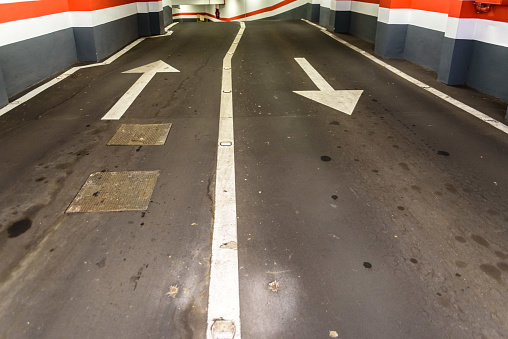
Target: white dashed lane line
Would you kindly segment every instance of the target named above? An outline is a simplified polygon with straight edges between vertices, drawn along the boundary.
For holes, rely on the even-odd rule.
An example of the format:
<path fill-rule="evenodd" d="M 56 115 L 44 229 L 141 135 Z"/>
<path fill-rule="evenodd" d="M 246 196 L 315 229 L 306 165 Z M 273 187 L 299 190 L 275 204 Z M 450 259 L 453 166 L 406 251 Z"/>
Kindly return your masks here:
<path fill-rule="evenodd" d="M 209 291 L 207 339 L 225 338 L 241 338 L 240 323 L 239 283 L 238 268 L 237 231 L 235 172 L 234 145 L 233 116 L 232 71 L 231 61 L 245 28 L 245 22 L 240 22 L 241 27 L 223 61 L 222 81 L 220 111 L 215 196 L 214 224 L 212 239 L 212 250 Z"/>

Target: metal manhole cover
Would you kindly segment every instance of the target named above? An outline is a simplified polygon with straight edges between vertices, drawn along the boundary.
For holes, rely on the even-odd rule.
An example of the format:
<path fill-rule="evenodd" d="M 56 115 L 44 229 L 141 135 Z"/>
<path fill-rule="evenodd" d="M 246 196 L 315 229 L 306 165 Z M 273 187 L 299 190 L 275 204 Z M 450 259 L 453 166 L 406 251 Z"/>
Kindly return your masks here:
<path fill-rule="evenodd" d="M 171 122 L 167 124 L 122 124 L 118 130 L 107 144 L 108 145 L 164 145 L 165 143 L 172 125 Z"/>
<path fill-rule="evenodd" d="M 91 174 L 65 213 L 84 212 L 97 212 L 120 211 L 147 210 L 160 171 L 128 171 L 126 172 L 99 172 Z"/>

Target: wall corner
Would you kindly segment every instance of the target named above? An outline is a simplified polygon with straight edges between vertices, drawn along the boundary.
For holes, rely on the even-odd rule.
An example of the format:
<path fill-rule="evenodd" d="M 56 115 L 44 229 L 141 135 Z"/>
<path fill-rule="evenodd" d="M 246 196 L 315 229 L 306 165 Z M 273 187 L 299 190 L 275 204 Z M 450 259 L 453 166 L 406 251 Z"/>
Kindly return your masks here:
<path fill-rule="evenodd" d="M 406 37 L 408 25 L 394 24 L 386 24 L 378 21 L 376 30 L 375 45 L 375 54 L 385 58 L 403 58 L 404 54 L 406 41 Z"/>
<path fill-rule="evenodd" d="M 443 48 L 440 63 L 438 74 L 438 80 L 448 85 L 461 85 L 466 83 L 467 79 L 468 70 L 474 48 L 474 41 L 470 40 L 462 40 L 445 37 L 443 44 Z"/>
<path fill-rule="evenodd" d="M 1 108 L 7 105 L 9 102 L 5 85 L 3 78 L 2 71 L 0 67 L 0 108 Z"/>

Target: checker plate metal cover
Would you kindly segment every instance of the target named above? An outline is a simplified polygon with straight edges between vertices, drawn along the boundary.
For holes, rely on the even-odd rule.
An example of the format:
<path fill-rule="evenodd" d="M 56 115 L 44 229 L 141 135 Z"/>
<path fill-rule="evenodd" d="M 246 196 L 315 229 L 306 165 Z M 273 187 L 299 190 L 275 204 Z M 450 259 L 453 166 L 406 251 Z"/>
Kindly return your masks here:
<path fill-rule="evenodd" d="M 122 124 L 115 134 L 107 144 L 108 145 L 164 145 L 170 131 L 172 124 L 168 123 L 169 124 Z"/>
<path fill-rule="evenodd" d="M 91 174 L 65 213 L 86 212 L 130 211 L 137 210 L 147 210 L 157 179 L 159 175 L 159 171 L 128 171 L 124 172 L 99 172 Z"/>

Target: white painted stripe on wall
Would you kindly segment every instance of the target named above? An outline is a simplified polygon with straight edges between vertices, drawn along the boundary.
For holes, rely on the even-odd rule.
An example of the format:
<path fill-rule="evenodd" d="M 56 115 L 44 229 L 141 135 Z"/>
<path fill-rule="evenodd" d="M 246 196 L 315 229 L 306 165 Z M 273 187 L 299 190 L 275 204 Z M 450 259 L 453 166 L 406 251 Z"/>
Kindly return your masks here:
<path fill-rule="evenodd" d="M 380 6 L 378 21 L 388 24 L 400 24 L 411 25 L 424 28 L 443 32 L 444 33 L 446 29 L 448 14 L 411 9 L 388 9 Z"/>
<path fill-rule="evenodd" d="M 36 37 L 52 33 L 72 27 L 70 14 L 67 12 L 65 13 L 61 13 L 23 20 L 14 21 L 0 24 L 0 47 L 3 46 Z"/>
<path fill-rule="evenodd" d="M 312 4 L 320 4 L 321 2 L 321 0 L 312 0 Z"/>
<path fill-rule="evenodd" d="M 379 59 L 373 55 L 341 39 L 334 34 L 327 31 L 326 28 L 322 27 L 307 20 L 301 19 L 309 24 L 318 28 L 324 33 L 342 44 L 364 56 L 370 60 L 399 76 L 400 77 L 429 92 L 452 105 L 470 114 L 492 126 L 506 134 L 508 134 L 508 126 L 473 108 L 424 83 L 414 78 Z"/>
<path fill-rule="evenodd" d="M 411 9 L 391 9 L 380 7 L 378 14 L 378 22 L 389 24 L 408 24 L 411 12 Z"/>
<path fill-rule="evenodd" d="M 335 10 L 336 6 L 335 2 L 337 2 L 334 0 L 321 0 L 320 5 L 320 7 L 331 9 Z M 347 0 L 343 0 L 341 1 L 348 2 Z"/>
<path fill-rule="evenodd" d="M 352 7 L 352 1 L 340 0 L 342 1 L 336 1 L 333 9 L 331 10 L 340 11 L 350 11 Z"/>
<path fill-rule="evenodd" d="M 27 19 L 14 21 L 0 24 L 0 47 L 10 44 L 53 33 L 61 30 L 73 27 L 92 27 L 104 24 L 124 18 L 139 13 L 158 12 L 162 10 L 162 2 L 156 1 L 147 3 L 134 3 L 92 11 L 83 11 L 65 12 Z M 139 12 L 137 4 L 143 4 Z"/>
<path fill-rule="evenodd" d="M 353 12 L 376 17 L 378 16 L 379 9 L 379 5 L 377 4 L 368 3 L 356 1 L 352 1 L 351 10 Z"/>
<path fill-rule="evenodd" d="M 248 17 L 244 20 L 248 21 L 252 21 L 261 19 L 269 17 L 286 12 L 287 11 L 297 8 L 303 5 L 308 3 L 308 0 L 298 0 L 289 4 L 271 11 Z M 248 8 L 248 12 L 250 12 L 254 10 L 255 9 L 252 9 Z"/>
<path fill-rule="evenodd" d="M 126 17 L 137 14 L 137 8 L 135 3 L 110 8 L 97 10 L 95 11 L 81 11 L 69 12 L 71 16 L 72 24 L 73 27 L 92 27 L 104 24 L 113 21 L 125 18 Z"/>
<path fill-rule="evenodd" d="M 448 16 L 447 14 L 428 11 L 419 10 L 411 9 L 410 12 L 409 24 L 415 26 L 432 30 L 439 31 L 444 33 L 446 29 L 447 22 Z"/>
<path fill-rule="evenodd" d="M 475 40 L 496 45 L 506 47 L 508 47 L 508 23 L 504 22 L 493 21 L 487 20 L 477 20 L 476 29 L 474 39 Z"/>
<path fill-rule="evenodd" d="M 152 2 L 138 2 L 136 3 L 137 7 L 137 13 L 145 14 L 147 13 L 154 12 L 158 12 L 162 11 L 163 6 L 161 1 L 156 1 Z"/>
<path fill-rule="evenodd" d="M 466 18 L 460 19 L 448 16 L 447 14 L 413 9 L 390 9 L 379 7 L 378 21 L 388 24 L 406 24 L 433 30 L 445 33 L 446 37 L 457 39 L 475 40 L 503 47 L 508 47 L 508 23 L 504 22 L 480 19 L 474 19 Z"/>
<path fill-rule="evenodd" d="M 448 17 L 447 24 L 445 33 L 445 37 L 456 39 L 463 39 L 470 40 L 474 39 L 476 29 L 477 19 L 461 19 L 452 17 Z"/>

